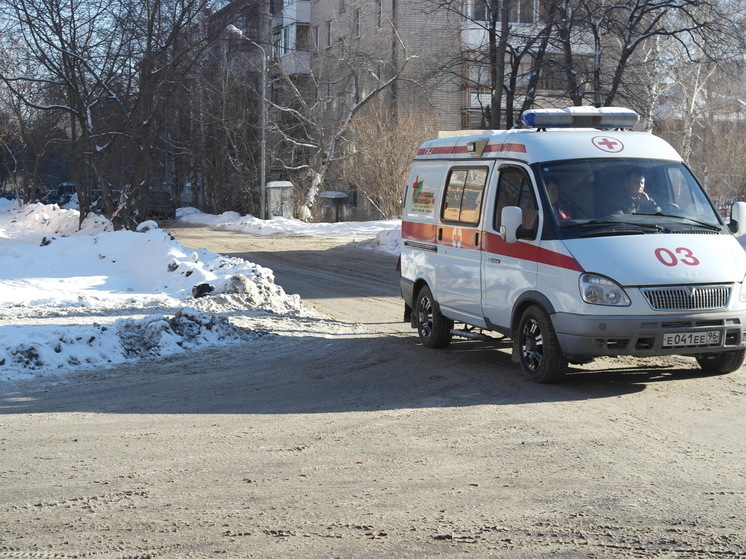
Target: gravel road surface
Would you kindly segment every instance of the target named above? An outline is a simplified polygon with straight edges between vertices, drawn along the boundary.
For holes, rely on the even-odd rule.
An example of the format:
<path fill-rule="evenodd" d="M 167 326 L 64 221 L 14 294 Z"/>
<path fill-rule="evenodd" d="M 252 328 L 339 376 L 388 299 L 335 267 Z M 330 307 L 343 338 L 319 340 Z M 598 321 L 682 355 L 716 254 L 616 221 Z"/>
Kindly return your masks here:
<path fill-rule="evenodd" d="M 746 557 L 746 371 L 706 377 L 690 358 L 603 360 L 572 370 L 561 385 L 536 385 L 523 380 L 505 341 L 481 342 L 457 339 L 446 351 L 421 348 L 414 330 L 402 322 L 395 257 L 347 245 L 345 240 L 298 237 L 263 237 L 174 225 L 168 229 L 186 246 L 242 257 L 275 270 L 276 282 L 324 316 L 292 319 L 268 317 L 263 324 L 273 333 L 250 343 L 98 371 L 82 371 L 62 379 L 0 385 L 0 541 L 0 558 L 367 558 L 470 557 L 667 558 Z"/>

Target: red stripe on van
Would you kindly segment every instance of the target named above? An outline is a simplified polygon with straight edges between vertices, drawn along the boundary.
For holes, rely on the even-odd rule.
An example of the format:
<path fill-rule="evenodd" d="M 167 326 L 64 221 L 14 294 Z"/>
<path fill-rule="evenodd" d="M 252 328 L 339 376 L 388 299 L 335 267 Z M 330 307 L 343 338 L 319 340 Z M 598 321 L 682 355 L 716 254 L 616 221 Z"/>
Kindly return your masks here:
<path fill-rule="evenodd" d="M 463 228 L 461 234 L 461 249 L 480 250 L 479 246 L 472 245 L 475 232 L 479 232 L 483 239 L 484 251 L 490 254 L 509 257 L 579 272 L 585 271 L 573 257 L 523 242 L 511 243 L 506 243 L 499 235 L 470 228 Z M 402 221 L 402 239 L 444 245 L 453 246 L 453 237 L 454 227 L 425 223 Z M 442 229 L 442 240 L 438 241 L 437 236 L 438 228 Z"/>
<path fill-rule="evenodd" d="M 498 234 L 486 232 L 484 235 L 485 251 L 491 254 L 500 255 L 535 262 L 542 264 L 575 271 L 580 272 L 584 271 L 578 262 L 573 257 L 522 242 L 510 243 L 506 243 Z"/>
<path fill-rule="evenodd" d="M 467 226 L 463 227 L 402 221 L 402 238 L 406 240 L 439 245 L 443 246 L 456 247 L 467 250 L 481 250 L 481 237 L 482 233 L 479 229 Z"/>
<path fill-rule="evenodd" d="M 436 225 L 429 223 L 421 223 L 406 221 L 402 221 L 402 239 L 431 243 L 436 243 Z"/>
<path fill-rule="evenodd" d="M 419 149 L 417 153 L 418 157 L 430 155 L 448 155 L 472 153 L 467 150 L 467 145 L 438 146 Z M 502 143 L 500 144 L 489 144 L 484 148 L 484 153 L 514 152 L 521 153 L 527 153 L 525 145 L 514 143 Z"/>
<path fill-rule="evenodd" d="M 481 230 L 467 226 L 462 227 L 454 226 L 439 225 L 437 230 L 438 236 L 437 243 L 440 245 L 455 247 L 466 250 L 481 250 Z"/>
<path fill-rule="evenodd" d="M 513 152 L 526 153 L 527 151 L 525 145 L 521 144 L 511 143 L 505 143 L 501 144 L 490 144 L 485 147 L 485 152 Z"/>
<path fill-rule="evenodd" d="M 422 149 L 419 149 L 417 155 L 419 156 L 432 155 L 436 155 L 453 154 L 456 146 L 439 146 L 437 147 L 430 147 Z"/>

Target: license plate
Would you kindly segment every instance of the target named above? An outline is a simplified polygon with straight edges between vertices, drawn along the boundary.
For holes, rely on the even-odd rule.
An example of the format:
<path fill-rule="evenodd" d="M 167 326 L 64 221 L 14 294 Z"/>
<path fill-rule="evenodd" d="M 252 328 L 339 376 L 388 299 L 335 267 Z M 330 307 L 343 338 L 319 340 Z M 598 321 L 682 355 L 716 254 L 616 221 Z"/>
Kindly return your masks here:
<path fill-rule="evenodd" d="M 675 333 L 667 333 L 663 335 L 663 348 L 669 348 L 720 345 L 720 338 L 721 332 L 718 330 L 710 331 L 685 332 Z"/>

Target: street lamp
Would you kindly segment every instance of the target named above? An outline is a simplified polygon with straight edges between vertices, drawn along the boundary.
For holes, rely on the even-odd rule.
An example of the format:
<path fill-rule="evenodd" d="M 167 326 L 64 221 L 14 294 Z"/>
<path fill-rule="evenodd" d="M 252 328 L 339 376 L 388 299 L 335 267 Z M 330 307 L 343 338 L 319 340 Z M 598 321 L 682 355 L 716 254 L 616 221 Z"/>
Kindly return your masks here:
<path fill-rule="evenodd" d="M 266 213 L 266 178 L 267 124 L 267 101 L 266 97 L 267 81 L 267 53 L 263 46 L 249 38 L 236 26 L 231 24 L 227 26 L 228 32 L 241 38 L 261 50 L 262 54 L 261 96 L 260 127 L 261 125 L 260 149 L 260 219 L 265 219 Z"/>

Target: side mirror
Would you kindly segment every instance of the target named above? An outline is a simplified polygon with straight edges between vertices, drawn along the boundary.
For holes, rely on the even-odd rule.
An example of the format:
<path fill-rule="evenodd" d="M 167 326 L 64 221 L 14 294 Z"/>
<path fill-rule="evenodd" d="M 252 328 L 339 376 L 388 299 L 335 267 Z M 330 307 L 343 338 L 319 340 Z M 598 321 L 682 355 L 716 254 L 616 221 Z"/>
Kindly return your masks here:
<path fill-rule="evenodd" d="M 731 209 L 731 217 L 728 226 L 731 232 L 736 236 L 740 236 L 746 233 L 746 202 L 739 201 L 732 204 Z"/>
<path fill-rule="evenodd" d="M 520 207 L 514 206 L 507 206 L 502 209 L 501 216 L 500 234 L 506 243 L 515 243 L 518 239 L 518 229 L 522 226 L 523 218 L 523 213 Z"/>

